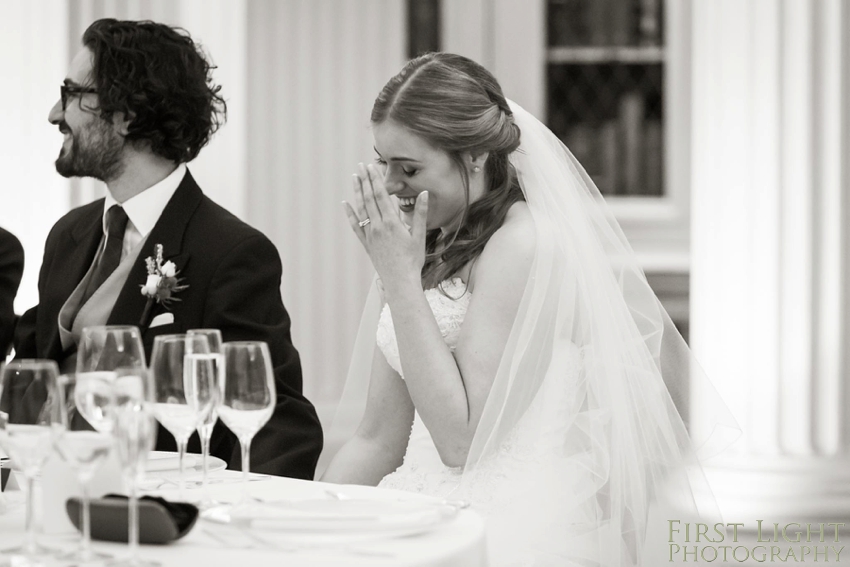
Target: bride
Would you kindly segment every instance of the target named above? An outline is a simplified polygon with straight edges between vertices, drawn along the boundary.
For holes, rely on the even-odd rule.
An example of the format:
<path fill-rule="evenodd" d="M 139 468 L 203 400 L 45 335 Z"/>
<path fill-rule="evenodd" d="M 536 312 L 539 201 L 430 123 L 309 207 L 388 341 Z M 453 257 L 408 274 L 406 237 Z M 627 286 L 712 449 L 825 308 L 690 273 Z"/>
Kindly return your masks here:
<path fill-rule="evenodd" d="M 434 52 L 410 61 L 378 94 L 371 116 L 377 163 L 361 167 L 353 177 L 354 201 L 345 204 L 351 226 L 370 256 L 378 275 L 366 308 L 335 430 L 351 426 L 355 432 L 327 466 L 322 481 L 375 485 L 467 500 L 487 519 L 491 560 L 504 565 L 642 565 L 651 505 L 665 498 L 698 515 L 710 512 L 711 499 L 700 473 L 696 451 L 717 449 L 720 425 L 735 426 L 721 402 L 700 405 L 717 408 L 688 434 L 676 406 L 681 385 L 704 381 L 684 342 L 649 287 L 629 245 L 590 178 L 561 142 L 530 114 L 505 98 L 497 81 L 485 68 L 462 56 Z"/>

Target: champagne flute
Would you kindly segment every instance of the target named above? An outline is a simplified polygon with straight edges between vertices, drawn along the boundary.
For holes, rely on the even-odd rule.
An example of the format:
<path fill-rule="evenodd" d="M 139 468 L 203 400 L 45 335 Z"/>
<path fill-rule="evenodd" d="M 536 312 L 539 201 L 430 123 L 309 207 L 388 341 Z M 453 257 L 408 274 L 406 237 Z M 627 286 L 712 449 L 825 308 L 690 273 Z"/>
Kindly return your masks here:
<path fill-rule="evenodd" d="M 0 430 L 0 445 L 9 456 L 17 469 L 22 472 L 27 484 L 26 503 L 26 540 L 22 546 L 5 552 L 10 553 L 22 552 L 31 562 L 55 552 L 39 545 L 34 524 L 34 486 L 36 477 L 40 475 L 42 467 L 51 452 L 56 431 L 63 427 L 57 383 L 58 377 L 58 366 L 53 360 L 24 359 L 10 363 L 4 367 L 0 379 L 0 410 L 3 414 L 4 425 Z"/>
<path fill-rule="evenodd" d="M 77 355 L 77 374 L 96 371 L 112 371 L 118 368 L 137 368 L 144 369 L 146 365 L 145 352 L 138 327 L 132 326 L 92 326 L 83 329 Z"/>
<path fill-rule="evenodd" d="M 63 375 L 59 377 L 58 386 L 59 396 L 64 428 L 55 438 L 55 447 L 58 453 L 76 473 L 82 490 L 82 535 L 78 549 L 59 558 L 61 560 L 85 563 L 100 559 L 109 559 L 112 555 L 96 552 L 91 548 L 90 517 L 90 483 L 97 469 L 106 458 L 113 445 L 113 439 L 110 434 L 112 427 L 104 427 L 103 422 L 111 422 L 114 403 L 114 395 L 112 387 L 116 379 L 116 372 L 93 372 L 81 375 L 85 377 L 78 382 L 74 375 Z M 75 422 L 81 413 L 96 430 L 80 429 Z M 88 378 L 92 375 L 99 375 L 104 380 Z M 98 420 L 88 416 L 97 416 Z"/>
<path fill-rule="evenodd" d="M 224 423 L 239 439 L 242 451 L 242 469 L 243 473 L 242 492 L 242 504 L 249 503 L 248 487 L 248 479 L 250 467 L 250 445 L 253 438 L 272 415 L 276 404 L 276 388 L 270 353 L 267 343 L 260 341 L 225 342 L 223 346 L 226 368 L 226 377 L 224 395 L 218 414 Z"/>
<path fill-rule="evenodd" d="M 189 438 L 198 426 L 202 417 L 212 403 L 210 399 L 203 400 L 194 395 L 190 385 L 185 379 L 184 364 L 186 355 L 196 353 L 210 354 L 207 337 L 200 335 L 162 335 L 155 338 L 151 358 L 151 369 L 154 380 L 154 413 L 157 419 L 174 437 L 178 445 L 179 457 L 179 493 L 182 500 L 184 493 L 184 458 Z"/>
<path fill-rule="evenodd" d="M 153 415 L 153 386 L 150 379 L 150 375 L 145 369 L 131 368 L 118 368 L 114 387 L 113 433 L 117 454 L 129 492 L 128 513 L 128 529 L 129 557 L 108 563 L 112 566 L 158 567 L 158 563 L 139 559 L 139 552 L 138 484 L 143 480 L 148 454 L 156 444 L 157 425 Z"/>
<path fill-rule="evenodd" d="M 221 402 L 221 396 L 214 400 L 209 412 L 204 415 L 198 430 L 202 451 L 203 480 L 204 498 L 202 502 L 202 507 L 208 507 L 214 504 L 209 495 L 208 490 L 208 467 L 210 444 L 212 434 L 215 424 L 218 419 L 218 408 Z M 210 353 L 222 354 L 222 336 L 220 330 L 216 329 L 192 329 L 187 331 L 187 335 L 201 335 L 207 337 L 210 349 Z M 222 362 L 221 371 L 221 383 L 220 388 L 223 396 L 224 367 Z"/>
<path fill-rule="evenodd" d="M 207 509 L 217 504 L 210 496 L 208 490 L 208 459 L 210 435 L 217 416 L 217 409 L 220 405 L 224 394 L 225 374 L 224 355 L 219 353 L 194 353 L 185 355 L 184 367 L 187 395 L 190 399 L 190 406 L 207 409 L 199 414 L 198 430 L 201 437 L 203 456 L 203 498 L 198 508 Z"/>

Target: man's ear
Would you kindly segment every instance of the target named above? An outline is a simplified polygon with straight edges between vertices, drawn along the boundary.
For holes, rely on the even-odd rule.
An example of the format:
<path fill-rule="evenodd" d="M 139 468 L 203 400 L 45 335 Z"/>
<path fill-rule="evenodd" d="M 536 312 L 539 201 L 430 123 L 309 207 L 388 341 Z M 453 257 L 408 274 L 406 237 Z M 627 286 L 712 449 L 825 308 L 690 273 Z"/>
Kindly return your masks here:
<path fill-rule="evenodd" d="M 125 137 L 129 134 L 129 127 L 135 117 L 135 113 L 131 112 L 126 114 L 120 111 L 113 113 L 112 118 L 113 126 L 119 134 Z"/>

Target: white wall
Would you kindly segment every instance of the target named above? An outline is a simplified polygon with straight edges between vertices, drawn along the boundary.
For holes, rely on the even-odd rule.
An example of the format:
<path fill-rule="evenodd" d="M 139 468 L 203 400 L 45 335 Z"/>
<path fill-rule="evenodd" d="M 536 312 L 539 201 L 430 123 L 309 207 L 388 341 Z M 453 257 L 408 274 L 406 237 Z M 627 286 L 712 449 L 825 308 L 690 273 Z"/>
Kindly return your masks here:
<path fill-rule="evenodd" d="M 26 257 L 25 275 L 16 302 L 16 310 L 21 312 L 38 302 L 36 286 L 45 239 L 53 223 L 68 210 L 70 202 L 69 183 L 55 173 L 54 163 L 62 143 L 62 135 L 47 120 L 48 113 L 59 97 L 59 88 L 65 75 L 67 59 L 67 3 L 56 1 L 6 0 L 0 4 L 0 62 L 4 83 L 0 90 L 0 225 L 15 234 L 24 245 Z"/>

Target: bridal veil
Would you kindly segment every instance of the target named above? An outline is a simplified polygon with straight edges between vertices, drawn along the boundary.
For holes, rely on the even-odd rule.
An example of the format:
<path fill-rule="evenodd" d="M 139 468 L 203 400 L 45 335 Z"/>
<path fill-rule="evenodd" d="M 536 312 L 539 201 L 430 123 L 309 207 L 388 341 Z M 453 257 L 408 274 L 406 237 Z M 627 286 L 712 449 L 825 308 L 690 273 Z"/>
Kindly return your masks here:
<path fill-rule="evenodd" d="M 499 553 L 499 562 L 522 565 L 589 565 L 622 566 L 646 565 L 648 546 L 666 542 L 651 541 L 646 532 L 664 533 L 665 520 L 713 521 L 718 515 L 699 462 L 725 448 L 740 433 L 734 419 L 693 358 L 691 352 L 650 287 L 630 245 L 592 180 L 565 146 L 551 131 L 517 104 L 510 102 L 513 118 L 521 132 L 521 147 L 510 156 L 537 230 L 535 258 L 513 327 L 469 452 L 462 479 L 453 497 L 467 499 L 487 515 L 492 556 Z M 374 284 L 364 311 L 340 408 L 332 426 L 333 435 L 353 434 L 363 414 L 381 302 Z M 687 427 L 679 411 L 688 414 L 688 392 L 699 397 L 698 411 L 690 412 Z"/>

